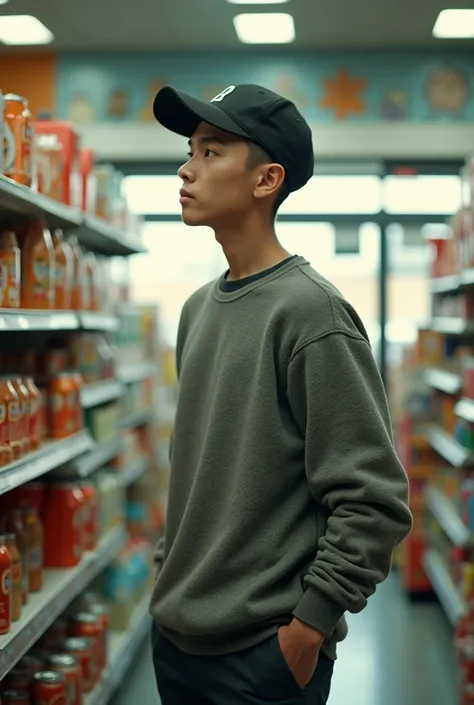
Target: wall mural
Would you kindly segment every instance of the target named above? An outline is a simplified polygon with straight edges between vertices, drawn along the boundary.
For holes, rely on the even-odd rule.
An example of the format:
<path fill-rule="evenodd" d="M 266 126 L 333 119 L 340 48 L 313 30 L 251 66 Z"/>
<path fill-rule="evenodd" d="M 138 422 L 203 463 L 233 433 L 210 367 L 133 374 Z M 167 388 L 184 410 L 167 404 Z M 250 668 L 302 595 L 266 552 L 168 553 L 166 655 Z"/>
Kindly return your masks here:
<path fill-rule="evenodd" d="M 153 99 L 160 87 L 169 83 L 208 101 L 231 83 L 255 83 L 264 85 L 288 97 L 296 103 L 310 122 L 378 122 L 382 121 L 439 122 L 474 122 L 474 53 L 459 52 L 448 55 L 437 53 L 378 52 L 352 53 L 322 52 L 272 55 L 268 54 L 134 54 L 98 55 L 64 54 L 59 57 L 56 112 L 59 117 L 73 120 L 78 123 L 105 122 L 147 122 L 153 120 L 152 107 Z"/>

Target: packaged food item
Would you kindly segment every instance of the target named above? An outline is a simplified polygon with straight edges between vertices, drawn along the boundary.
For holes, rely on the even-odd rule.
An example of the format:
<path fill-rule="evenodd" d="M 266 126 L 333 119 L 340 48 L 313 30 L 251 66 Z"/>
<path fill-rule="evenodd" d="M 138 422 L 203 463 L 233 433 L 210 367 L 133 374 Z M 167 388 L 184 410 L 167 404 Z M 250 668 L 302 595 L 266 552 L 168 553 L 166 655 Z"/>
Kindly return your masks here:
<path fill-rule="evenodd" d="M 2 91 L 0 89 L 0 144 L 2 147 L 0 150 L 0 174 L 4 174 L 4 165 L 5 167 L 4 158 L 4 148 L 3 148 L 5 138 L 4 125 L 5 101 Z"/>
<path fill-rule="evenodd" d="M 65 676 L 61 673 L 53 671 L 41 671 L 35 674 L 33 685 L 33 696 L 35 705 L 68 705 L 67 694 L 67 686 Z"/>
<path fill-rule="evenodd" d="M 25 484 L 17 488 L 18 505 L 22 508 L 29 506 L 34 506 L 37 510 L 39 515 L 46 496 L 46 484 L 38 481 L 34 481 Z"/>
<path fill-rule="evenodd" d="M 54 309 L 55 297 L 54 274 L 54 250 L 50 232 L 44 223 L 40 220 L 31 220 L 21 253 L 22 267 L 21 307 L 28 309 Z"/>
<path fill-rule="evenodd" d="M 30 450 L 35 450 L 40 447 L 41 439 L 41 431 L 40 426 L 41 418 L 41 393 L 34 381 L 33 377 L 25 377 L 23 381 L 29 395 L 29 410 L 28 414 L 29 428 L 29 438 Z"/>
<path fill-rule="evenodd" d="M 77 660 L 72 654 L 62 653 L 58 653 L 49 657 L 48 662 L 48 668 L 64 675 L 66 681 L 67 697 L 67 705 L 82 705 L 82 683 L 80 667 Z"/>
<path fill-rule="evenodd" d="M 12 622 L 20 620 L 23 602 L 22 589 L 21 560 L 16 541 L 16 535 L 13 533 L 9 533 L 5 535 L 5 540 L 6 546 L 10 555 L 11 563 L 11 582 L 12 586 L 11 611 L 11 618 Z"/>
<path fill-rule="evenodd" d="M 82 375 L 78 372 L 72 372 L 71 376 L 75 386 L 75 410 L 74 431 L 77 432 L 84 428 L 84 411 L 81 400 L 81 393 L 83 386 L 83 380 Z"/>
<path fill-rule="evenodd" d="M 102 630 L 101 619 L 97 616 L 88 612 L 79 612 L 72 617 L 71 624 L 72 634 L 77 637 L 85 637 L 89 639 L 91 643 L 92 661 L 91 665 L 92 669 L 92 678 L 95 685 L 99 679 L 102 670 L 101 657 L 101 648 Z"/>
<path fill-rule="evenodd" d="M 96 187 L 96 215 L 107 220 L 111 220 L 112 216 L 112 212 L 114 185 L 114 167 L 110 164 L 102 164 L 94 167 L 93 171 Z"/>
<path fill-rule="evenodd" d="M 69 355 L 67 350 L 61 347 L 57 348 L 52 348 L 45 353 L 42 360 L 42 369 L 45 380 L 49 382 L 54 377 L 67 370 L 69 366 Z"/>
<path fill-rule="evenodd" d="M 80 135 L 78 130 L 74 124 L 66 121 L 50 120 L 39 120 L 34 123 L 35 135 L 55 135 L 62 149 L 61 164 L 62 195 L 64 204 L 80 209 L 82 204 L 82 186 L 79 149 L 80 151 Z"/>
<path fill-rule="evenodd" d="M 29 593 L 29 577 L 30 555 L 30 548 L 28 539 L 28 535 L 23 522 L 22 511 L 18 507 L 10 511 L 7 516 L 7 531 L 15 534 L 17 547 L 20 555 L 21 567 L 22 601 L 24 606 L 28 601 Z"/>
<path fill-rule="evenodd" d="M 55 308 L 60 310 L 72 308 L 72 295 L 73 269 L 74 265 L 72 248 L 64 238 L 62 230 L 57 229 L 52 232 L 55 260 Z"/>
<path fill-rule="evenodd" d="M 21 435 L 21 428 L 19 424 L 21 411 L 18 395 L 8 377 L 3 377 L 0 386 L 0 391 L 6 410 L 6 420 L 1 429 L 3 434 L 2 443 L 10 448 L 12 460 L 16 460 L 22 457 L 23 451 L 23 446 L 20 441 Z"/>
<path fill-rule="evenodd" d="M 20 251 L 16 234 L 11 230 L 5 230 L 0 235 L 0 307 L 9 308 L 18 308 L 20 304 L 21 274 L 21 264 Z"/>
<path fill-rule="evenodd" d="M 84 694 L 89 693 L 92 689 L 94 684 L 92 658 L 92 643 L 91 639 L 83 637 L 70 637 L 65 639 L 62 646 L 63 646 L 64 651 L 73 655 L 79 663 L 82 677 L 82 689 Z"/>
<path fill-rule="evenodd" d="M 76 403 L 77 390 L 73 375 L 67 372 L 63 372 L 56 376 L 51 382 L 49 391 L 50 407 L 50 433 L 52 438 L 57 439 L 65 438 L 73 434 L 76 428 L 76 420 L 77 416 Z"/>
<path fill-rule="evenodd" d="M 27 536 L 29 548 L 29 572 L 28 576 L 29 592 L 37 592 L 41 590 L 43 586 L 43 576 L 44 530 L 36 506 L 25 506 L 22 510 L 24 526 Z"/>
<path fill-rule="evenodd" d="M 12 385 L 18 396 L 20 407 L 20 417 L 18 423 L 18 429 L 19 441 L 22 445 L 22 453 L 24 454 L 30 451 L 29 428 L 29 393 L 21 378 L 19 377 L 13 377 L 11 380 Z"/>
<path fill-rule="evenodd" d="M 87 301 L 85 267 L 84 255 L 76 236 L 71 236 L 69 239 L 69 243 L 71 247 L 73 263 L 72 299 L 72 310 L 84 310 L 89 307 L 86 305 Z"/>
<path fill-rule="evenodd" d="M 100 649 L 100 663 L 102 669 L 106 667 L 108 658 L 108 649 L 107 647 L 108 643 L 109 621 L 109 611 L 106 605 L 100 602 L 94 602 L 89 609 L 90 613 L 94 615 L 100 619 L 102 631 L 101 630 Z"/>
<path fill-rule="evenodd" d="M 64 196 L 63 190 L 64 186 L 62 178 L 63 161 L 62 152 L 62 146 L 56 134 L 36 134 L 34 139 L 36 163 L 36 191 L 62 203 Z"/>
<path fill-rule="evenodd" d="M 85 280 L 84 297 L 84 310 L 100 310 L 100 286 L 98 280 L 98 275 L 97 258 L 93 253 L 89 252 L 84 257 Z"/>
<path fill-rule="evenodd" d="M 96 549 L 99 533 L 99 508 L 97 492 L 92 482 L 85 481 L 78 484 L 83 493 L 85 500 L 84 525 L 84 550 L 88 551 Z"/>
<path fill-rule="evenodd" d="M 11 558 L 7 546 L 5 535 L 0 535 L 0 635 L 8 633 L 11 628 L 12 614 L 11 616 L 12 606 L 12 587 L 11 564 Z"/>
<path fill-rule="evenodd" d="M 81 176 L 82 184 L 82 210 L 86 213 L 94 215 L 96 211 L 97 190 L 96 177 L 94 170 L 95 158 L 93 150 L 81 148 L 80 153 Z"/>
<path fill-rule="evenodd" d="M 83 542 L 84 522 L 83 515 L 85 500 L 82 490 L 74 483 L 59 483 L 51 485 L 45 505 L 44 514 L 44 566 L 60 568 L 73 567 L 79 563 L 83 554 Z"/>
<path fill-rule="evenodd" d="M 33 682 L 34 674 L 44 669 L 45 661 L 44 663 L 44 658 L 40 657 L 36 654 L 30 651 L 21 658 L 17 665 L 26 672 L 28 673 L 30 680 L 30 684 Z"/>
<path fill-rule="evenodd" d="M 26 186 L 31 186 L 32 180 L 32 162 L 31 157 L 33 130 L 32 125 L 32 115 L 26 98 L 11 93 L 5 95 L 4 118 L 4 128 L 5 132 L 4 145 L 4 157 L 5 161 L 4 172 L 6 176 Z"/>
<path fill-rule="evenodd" d="M 10 464 L 13 459 L 13 451 L 10 442 L 10 434 L 8 414 L 8 399 L 9 391 L 8 386 L 9 380 L 2 377 L 0 379 L 0 438 L 1 460 L 1 465 L 4 466 Z"/>

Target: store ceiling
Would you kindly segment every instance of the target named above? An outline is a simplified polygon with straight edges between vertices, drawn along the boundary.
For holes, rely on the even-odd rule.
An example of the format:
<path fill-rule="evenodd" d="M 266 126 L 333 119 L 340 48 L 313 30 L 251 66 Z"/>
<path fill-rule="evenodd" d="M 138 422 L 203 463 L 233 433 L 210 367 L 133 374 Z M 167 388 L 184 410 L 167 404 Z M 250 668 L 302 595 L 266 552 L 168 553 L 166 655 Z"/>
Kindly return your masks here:
<path fill-rule="evenodd" d="M 440 47 L 444 44 L 430 35 L 439 10 L 449 6 L 459 8 L 473 6 L 470 0 L 295 0 L 279 5 L 234 5 L 222 0 L 10 0 L 6 5 L 0 5 L 0 14 L 31 14 L 37 16 L 55 35 L 54 48 L 61 50 L 198 50 L 236 49 L 248 50 L 249 46 L 240 44 L 236 38 L 231 17 L 240 12 L 277 11 L 293 13 L 296 25 L 296 44 L 278 46 L 279 50 L 353 47 L 363 49 L 375 47 L 428 46 Z"/>

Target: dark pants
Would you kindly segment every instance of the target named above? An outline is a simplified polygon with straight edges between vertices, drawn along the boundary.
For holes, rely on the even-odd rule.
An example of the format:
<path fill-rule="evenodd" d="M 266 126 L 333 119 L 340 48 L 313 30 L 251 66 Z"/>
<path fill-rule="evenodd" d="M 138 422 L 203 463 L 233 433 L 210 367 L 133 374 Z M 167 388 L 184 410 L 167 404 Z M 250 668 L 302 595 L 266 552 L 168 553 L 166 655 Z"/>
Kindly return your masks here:
<path fill-rule="evenodd" d="M 154 624 L 153 629 L 153 659 L 158 689 L 163 705 L 269 705 L 326 705 L 329 694 L 334 662 L 321 653 L 316 671 L 309 685 L 303 689 L 299 687 L 285 661 L 276 635 L 256 646 L 237 653 L 217 657 L 195 656 L 184 653 L 163 636 Z"/>

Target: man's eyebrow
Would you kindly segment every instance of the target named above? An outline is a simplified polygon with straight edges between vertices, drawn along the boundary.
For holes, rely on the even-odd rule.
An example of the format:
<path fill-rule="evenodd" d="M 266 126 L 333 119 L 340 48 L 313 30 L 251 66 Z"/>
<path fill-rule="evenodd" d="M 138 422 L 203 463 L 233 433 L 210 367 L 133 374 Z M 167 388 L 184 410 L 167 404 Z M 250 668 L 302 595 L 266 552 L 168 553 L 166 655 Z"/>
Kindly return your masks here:
<path fill-rule="evenodd" d="M 222 145 L 226 145 L 227 143 L 224 138 L 216 136 L 202 136 L 204 137 L 199 137 L 197 141 L 201 144 L 213 144 L 217 143 Z M 188 144 L 191 148 L 193 145 L 193 140 L 192 138 L 188 140 Z"/>

